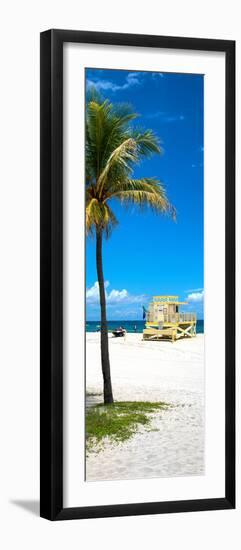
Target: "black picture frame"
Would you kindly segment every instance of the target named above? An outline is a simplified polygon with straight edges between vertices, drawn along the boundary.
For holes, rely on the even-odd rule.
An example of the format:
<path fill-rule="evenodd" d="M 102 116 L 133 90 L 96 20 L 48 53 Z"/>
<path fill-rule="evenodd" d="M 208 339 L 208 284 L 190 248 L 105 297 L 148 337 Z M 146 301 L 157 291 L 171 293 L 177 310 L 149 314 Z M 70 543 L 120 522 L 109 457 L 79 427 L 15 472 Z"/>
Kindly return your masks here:
<path fill-rule="evenodd" d="M 228 509 L 235 508 L 235 45 L 235 41 L 142 35 L 104 33 L 66 30 L 49 30 L 40 34 L 41 58 L 40 62 L 41 82 L 40 92 L 41 106 L 41 257 L 41 320 L 40 325 L 41 347 L 40 400 L 41 411 L 40 432 L 40 516 L 52 520 L 58 520 L 183 512 Z M 225 52 L 226 60 L 226 120 L 225 135 L 226 158 L 225 255 L 225 290 L 226 310 L 225 329 L 226 333 L 225 374 L 225 498 L 219 498 L 97 506 L 70 508 L 63 508 L 63 354 L 62 350 L 63 338 L 63 169 L 62 165 L 63 153 L 63 46 L 65 42 L 189 50 L 198 50 L 210 52 Z"/>

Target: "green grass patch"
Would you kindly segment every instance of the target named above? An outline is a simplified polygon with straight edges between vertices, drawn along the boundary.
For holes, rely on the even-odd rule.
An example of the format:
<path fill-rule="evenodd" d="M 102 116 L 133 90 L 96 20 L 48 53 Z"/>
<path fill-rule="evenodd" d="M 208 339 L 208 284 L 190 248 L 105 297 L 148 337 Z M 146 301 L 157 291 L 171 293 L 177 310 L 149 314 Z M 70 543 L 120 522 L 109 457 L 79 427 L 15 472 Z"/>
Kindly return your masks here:
<path fill-rule="evenodd" d="M 101 404 L 89 408 L 86 412 L 86 435 L 87 451 L 91 451 L 94 446 L 96 450 L 100 449 L 104 438 L 108 437 L 111 441 L 119 443 L 131 438 L 140 426 L 149 427 L 152 418 L 151 415 L 156 412 L 166 409 L 168 404 L 161 402 L 144 402 L 132 401 L 130 402 L 116 402 L 107 405 Z"/>

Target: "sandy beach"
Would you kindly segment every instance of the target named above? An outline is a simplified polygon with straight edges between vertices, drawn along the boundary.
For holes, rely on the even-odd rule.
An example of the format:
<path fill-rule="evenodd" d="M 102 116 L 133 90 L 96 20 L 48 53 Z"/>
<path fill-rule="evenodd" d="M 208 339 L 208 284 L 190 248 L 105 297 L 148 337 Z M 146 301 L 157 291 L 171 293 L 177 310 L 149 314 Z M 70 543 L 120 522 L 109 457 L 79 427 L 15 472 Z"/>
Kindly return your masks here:
<path fill-rule="evenodd" d="M 199 334 L 196 338 L 179 340 L 173 344 L 169 342 L 142 342 L 142 334 L 127 334 L 125 338 L 117 338 L 109 337 L 109 343 L 114 399 L 120 401 L 164 401 L 172 405 L 167 410 L 163 410 L 152 415 L 151 432 L 142 427 L 130 440 L 115 445 L 106 440 L 100 453 L 92 452 L 86 458 L 86 481 L 129 479 L 159 477 L 200 475 L 204 474 L 204 334 Z M 86 333 L 86 373 L 87 407 L 102 401 L 102 395 L 87 396 L 102 392 L 102 379 L 100 357 L 100 333 Z"/>

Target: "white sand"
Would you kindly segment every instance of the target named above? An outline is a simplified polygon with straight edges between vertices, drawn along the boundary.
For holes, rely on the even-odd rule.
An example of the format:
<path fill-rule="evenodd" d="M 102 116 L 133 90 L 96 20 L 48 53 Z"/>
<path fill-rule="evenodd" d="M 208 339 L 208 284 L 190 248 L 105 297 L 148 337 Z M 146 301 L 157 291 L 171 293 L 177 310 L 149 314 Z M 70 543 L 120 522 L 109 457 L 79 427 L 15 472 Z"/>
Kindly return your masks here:
<path fill-rule="evenodd" d="M 173 344 L 169 342 L 143 342 L 141 334 L 127 334 L 126 338 L 109 338 L 109 343 L 114 400 L 155 401 L 165 401 L 175 406 L 152 415 L 151 427 L 157 431 L 146 431 L 143 427 L 129 440 L 120 444 L 112 444 L 106 439 L 103 450 L 98 453 L 91 452 L 86 461 L 86 481 L 95 480 L 131 479 L 137 478 L 200 475 L 204 473 L 204 335 L 191 339 L 180 340 Z M 102 392 L 102 379 L 100 357 L 100 333 L 87 333 L 86 366 L 86 382 L 87 392 Z M 87 406 L 103 400 L 101 396 L 87 398 Z"/>

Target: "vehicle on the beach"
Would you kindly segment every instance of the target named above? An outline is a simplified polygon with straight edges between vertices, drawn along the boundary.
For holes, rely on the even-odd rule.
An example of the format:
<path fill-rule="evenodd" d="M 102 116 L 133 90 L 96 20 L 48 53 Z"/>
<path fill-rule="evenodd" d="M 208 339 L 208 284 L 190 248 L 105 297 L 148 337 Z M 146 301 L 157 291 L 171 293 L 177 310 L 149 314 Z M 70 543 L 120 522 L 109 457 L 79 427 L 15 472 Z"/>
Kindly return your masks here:
<path fill-rule="evenodd" d="M 178 308 L 182 305 L 187 305 L 188 302 L 180 302 L 178 296 L 162 295 L 164 296 L 154 296 L 152 301 L 149 306 L 148 311 L 143 308 L 144 314 L 144 318 L 146 318 L 146 327 L 143 331 L 143 340 L 162 340 L 167 339 L 173 342 L 180 338 L 187 337 L 191 338 L 196 336 L 196 313 L 192 312 L 180 312 Z"/>
<path fill-rule="evenodd" d="M 124 328 L 120 327 L 112 331 L 113 336 L 116 337 L 124 337 L 126 333 L 126 330 Z"/>

